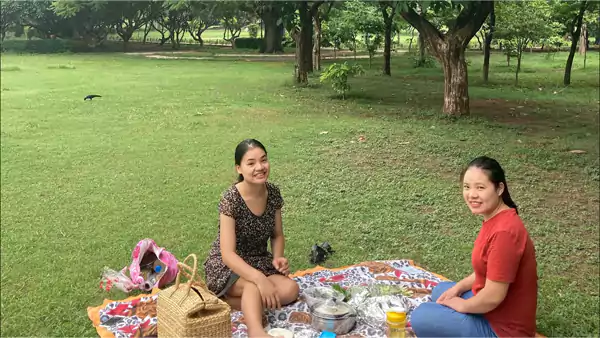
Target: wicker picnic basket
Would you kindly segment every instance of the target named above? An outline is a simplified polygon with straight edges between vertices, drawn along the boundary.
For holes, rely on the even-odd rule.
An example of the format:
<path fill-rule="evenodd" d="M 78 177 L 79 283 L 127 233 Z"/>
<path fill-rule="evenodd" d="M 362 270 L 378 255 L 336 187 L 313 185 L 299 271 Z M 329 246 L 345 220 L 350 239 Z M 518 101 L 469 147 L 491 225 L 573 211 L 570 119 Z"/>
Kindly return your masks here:
<path fill-rule="evenodd" d="M 177 275 L 175 284 L 159 293 L 157 303 L 157 328 L 159 337 L 232 337 L 232 328 L 229 305 L 220 299 L 213 293 L 208 290 L 205 283 L 197 276 L 197 259 L 195 254 L 191 254 L 182 262 L 178 263 L 179 271 Z M 188 277 L 188 282 L 184 284 L 180 283 L 181 273 Z M 193 261 L 193 268 L 185 264 L 191 257 Z"/>

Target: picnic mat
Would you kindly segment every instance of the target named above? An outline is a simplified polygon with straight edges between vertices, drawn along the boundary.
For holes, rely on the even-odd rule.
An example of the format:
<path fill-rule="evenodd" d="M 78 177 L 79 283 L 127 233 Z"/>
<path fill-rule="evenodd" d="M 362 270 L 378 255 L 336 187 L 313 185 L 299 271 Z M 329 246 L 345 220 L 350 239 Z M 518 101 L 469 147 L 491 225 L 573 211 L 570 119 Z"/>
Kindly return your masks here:
<path fill-rule="evenodd" d="M 102 305 L 95 307 L 87 307 L 88 318 L 89 317 L 101 338 L 113 338 L 150 337 L 157 336 L 157 330 L 156 303 L 160 289 L 156 288 L 149 294 L 143 294 L 136 296 L 129 297 L 123 300 L 116 301 L 105 299 Z"/>
<path fill-rule="evenodd" d="M 408 299 L 409 305 L 407 337 L 414 336 L 410 328 L 410 313 L 421 303 L 430 301 L 431 289 L 440 282 L 449 280 L 444 277 L 426 270 L 416 265 L 410 260 L 390 260 L 365 262 L 355 265 L 332 269 L 328 269 L 318 266 L 312 269 L 297 272 L 290 276 L 299 284 L 301 292 L 307 288 L 317 286 L 329 286 L 337 284 L 343 287 L 359 286 L 371 284 L 402 285 L 412 292 L 412 296 Z M 88 307 L 87 312 L 89 317 L 101 338 L 124 338 L 156 336 L 156 300 L 160 290 L 155 288 L 151 294 L 144 294 L 127 298 L 119 301 L 105 299 L 102 305 L 95 307 Z M 267 311 L 266 319 L 270 328 L 285 328 L 295 332 L 295 338 L 317 338 L 320 333 L 310 327 L 311 317 L 307 304 L 302 301 L 298 301 L 279 310 Z M 351 332 L 343 337 L 350 338 L 367 337 L 382 338 L 386 336 L 383 330 L 364 325 L 359 322 Z M 238 311 L 232 311 L 233 338 L 247 338 L 247 332 L 242 313 Z M 537 333 L 536 337 L 545 337 Z"/>
<path fill-rule="evenodd" d="M 391 260 L 389 261 L 372 261 L 335 269 L 327 269 L 320 267 L 295 273 L 291 277 L 298 282 L 301 291 L 309 287 L 326 286 L 337 284 L 343 287 L 357 286 L 373 284 L 402 285 L 412 292 L 412 296 L 408 299 L 410 305 L 408 319 L 410 324 L 410 311 L 423 302 L 431 301 L 431 289 L 440 282 L 448 280 L 444 277 L 430 272 L 416 265 L 410 260 Z M 280 310 L 268 311 L 267 320 L 271 328 L 285 328 L 294 332 L 296 338 L 317 338 L 320 333 L 310 327 L 311 317 L 307 304 L 301 300 Z M 342 337 L 367 337 L 382 338 L 386 337 L 384 331 L 358 322 L 354 329 L 348 334 Z M 243 321 L 242 312 L 236 311 L 232 313 L 233 337 L 238 338 L 247 337 L 247 329 Z M 407 332 L 409 337 L 412 333 L 409 328 Z"/>

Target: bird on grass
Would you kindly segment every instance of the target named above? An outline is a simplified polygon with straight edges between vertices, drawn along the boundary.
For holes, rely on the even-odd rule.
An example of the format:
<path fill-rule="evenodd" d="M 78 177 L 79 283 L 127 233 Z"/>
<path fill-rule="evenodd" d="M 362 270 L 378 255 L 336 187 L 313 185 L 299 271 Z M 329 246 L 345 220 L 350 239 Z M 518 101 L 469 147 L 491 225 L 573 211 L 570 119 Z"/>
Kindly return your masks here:
<path fill-rule="evenodd" d="M 99 95 L 92 94 L 87 96 L 84 98 L 84 102 L 86 100 L 93 100 L 91 99 L 98 97 L 102 97 Z"/>

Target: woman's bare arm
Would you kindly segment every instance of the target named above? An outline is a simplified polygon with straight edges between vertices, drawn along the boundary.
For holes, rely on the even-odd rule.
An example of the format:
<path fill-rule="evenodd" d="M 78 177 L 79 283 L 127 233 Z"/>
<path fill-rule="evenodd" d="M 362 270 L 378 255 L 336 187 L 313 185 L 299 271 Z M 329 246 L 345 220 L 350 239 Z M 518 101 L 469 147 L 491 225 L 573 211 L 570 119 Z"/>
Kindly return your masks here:
<path fill-rule="evenodd" d="M 457 287 L 461 294 L 470 290 L 471 290 L 473 285 L 475 281 L 475 273 L 473 272 L 472 274 L 466 277 L 457 283 L 456 287 Z"/>
<path fill-rule="evenodd" d="M 277 209 L 275 216 L 275 227 L 273 235 L 271 239 L 271 248 L 274 258 L 284 257 L 285 241 L 282 224 L 282 218 L 281 209 Z"/>
<path fill-rule="evenodd" d="M 265 278 L 264 274 L 260 271 L 247 264 L 236 252 L 236 244 L 235 219 L 224 214 L 220 214 L 220 248 L 223 261 L 233 272 L 242 278 L 253 283 L 257 283 L 261 278 Z"/>

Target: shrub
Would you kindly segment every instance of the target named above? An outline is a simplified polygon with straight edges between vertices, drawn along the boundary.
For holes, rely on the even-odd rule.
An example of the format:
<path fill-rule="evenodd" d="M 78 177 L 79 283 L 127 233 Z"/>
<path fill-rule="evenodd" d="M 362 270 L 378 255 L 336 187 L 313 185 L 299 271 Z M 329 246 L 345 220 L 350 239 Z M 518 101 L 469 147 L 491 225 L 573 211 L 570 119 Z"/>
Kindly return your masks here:
<path fill-rule="evenodd" d="M 339 95 L 340 93 L 345 100 L 346 94 L 350 89 L 350 85 L 348 83 L 348 78 L 353 76 L 358 75 L 364 74 L 364 70 L 359 64 L 355 64 L 351 66 L 346 62 L 342 63 L 344 64 L 335 63 L 331 65 L 321 74 L 320 78 L 320 82 L 331 82 L 333 88 Z"/>
<path fill-rule="evenodd" d="M 248 24 L 247 28 L 249 35 L 252 38 L 257 38 L 258 36 L 259 25 L 254 23 L 249 25 Z"/>
<path fill-rule="evenodd" d="M 55 39 L 33 39 L 31 40 L 5 40 L 2 44 L 2 50 L 5 51 L 21 53 L 38 53 L 42 54 L 59 53 L 69 52 L 73 47 L 69 40 Z"/>
<path fill-rule="evenodd" d="M 235 40 L 235 48 L 250 49 L 252 49 L 259 50 L 262 44 L 262 39 L 258 38 L 239 38 Z"/>

